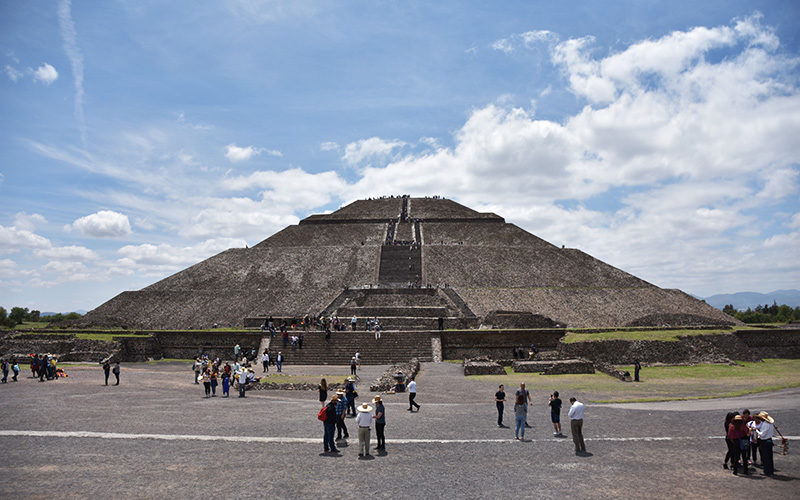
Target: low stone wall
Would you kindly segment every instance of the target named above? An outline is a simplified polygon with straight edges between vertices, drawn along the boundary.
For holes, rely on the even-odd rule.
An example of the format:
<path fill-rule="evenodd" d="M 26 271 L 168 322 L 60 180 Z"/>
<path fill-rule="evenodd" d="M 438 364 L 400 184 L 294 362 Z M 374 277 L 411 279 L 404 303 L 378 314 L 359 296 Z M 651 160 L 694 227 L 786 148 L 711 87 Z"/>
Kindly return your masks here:
<path fill-rule="evenodd" d="M 538 373 L 547 375 L 566 374 L 591 374 L 595 372 L 593 363 L 585 359 L 566 359 L 562 360 L 534 361 L 516 361 L 511 365 L 515 373 Z"/>
<path fill-rule="evenodd" d="M 564 358 L 574 358 L 578 357 L 613 364 L 632 364 L 636 358 L 643 363 L 660 363 L 675 364 L 698 363 L 728 363 L 732 361 L 715 343 L 704 338 L 709 336 L 686 336 L 677 341 L 610 340 L 577 342 L 568 344 L 562 342 L 558 349 L 559 355 Z"/>
<path fill-rule="evenodd" d="M 457 359 L 478 358 L 482 356 L 487 356 L 492 359 L 505 359 L 510 357 L 512 353 L 512 348 L 522 346 L 526 351 L 531 343 L 535 343 L 539 350 L 554 349 L 559 345 L 560 340 L 565 334 L 565 330 L 561 329 L 531 330 L 489 330 L 445 331 L 441 332 L 443 359 Z"/>
<path fill-rule="evenodd" d="M 245 389 L 258 391 L 267 390 L 289 390 L 312 391 L 318 391 L 318 384 L 310 383 L 288 383 L 266 382 L 258 382 Z M 329 398 L 340 388 L 344 389 L 344 384 L 337 383 L 328 384 L 328 392 Z M 234 389 L 238 390 L 239 384 L 235 381 L 233 385 Z"/>
<path fill-rule="evenodd" d="M 464 376 L 475 375 L 505 375 L 505 370 L 503 366 L 495 361 L 481 360 L 468 360 L 464 362 Z"/>
<path fill-rule="evenodd" d="M 784 329 L 742 330 L 733 333 L 747 348 L 751 352 L 760 358 L 787 358 L 796 359 L 800 358 L 800 331 L 793 328 L 788 328 Z"/>
<path fill-rule="evenodd" d="M 628 372 L 616 368 L 610 364 L 601 362 L 594 362 L 594 365 L 597 370 L 625 382 L 631 382 L 632 378 Z"/>
<path fill-rule="evenodd" d="M 162 331 L 152 333 L 155 343 L 153 347 L 160 357 L 167 358 L 190 359 L 200 354 L 207 354 L 210 358 L 219 357 L 225 360 L 232 359 L 234 355 L 234 346 L 239 344 L 242 353 L 249 352 L 254 349 L 258 349 L 262 336 L 260 332 L 247 333 L 237 332 L 201 332 L 188 330 L 190 331 L 172 331 L 168 332 Z"/>
<path fill-rule="evenodd" d="M 55 335 L 35 334 L 17 334 L 6 336 L 0 344 L 0 357 L 4 358 L 13 359 L 22 364 L 28 363 L 30 353 L 47 354 L 52 354 L 60 361 L 84 361 L 97 362 L 116 353 L 120 347 L 118 342 L 82 339 L 76 338 L 74 334 Z"/>
<path fill-rule="evenodd" d="M 392 365 L 370 386 L 370 390 L 374 392 L 382 392 L 387 391 L 393 388 L 396 382 L 394 376 L 396 373 L 401 372 L 405 375 L 407 379 L 411 377 L 415 377 L 420 368 L 420 364 L 418 358 L 412 358 L 409 362 Z"/>

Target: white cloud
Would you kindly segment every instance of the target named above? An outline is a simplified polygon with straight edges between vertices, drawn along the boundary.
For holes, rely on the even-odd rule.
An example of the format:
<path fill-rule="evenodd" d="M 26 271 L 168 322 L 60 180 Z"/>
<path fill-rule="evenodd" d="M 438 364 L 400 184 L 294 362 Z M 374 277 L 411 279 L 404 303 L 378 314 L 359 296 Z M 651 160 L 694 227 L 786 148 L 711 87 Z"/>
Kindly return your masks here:
<path fill-rule="evenodd" d="M 114 211 L 103 210 L 93 214 L 77 219 L 69 226 L 88 236 L 99 237 L 118 237 L 127 235 L 131 233 L 131 228 L 128 216 Z"/>
<path fill-rule="evenodd" d="M 17 271 L 17 264 L 13 261 L 9 259 L 0 259 L 0 277 L 5 277 Z"/>
<path fill-rule="evenodd" d="M 0 253 L 10 253 L 24 248 L 37 249 L 46 249 L 52 246 L 51 242 L 46 238 L 24 229 L 19 229 L 15 227 L 5 227 L 0 224 Z"/>
<path fill-rule="evenodd" d="M 94 260 L 98 258 L 97 253 L 90 249 L 82 246 L 64 246 L 62 247 L 55 247 L 35 250 L 34 253 L 37 257 L 42 257 L 52 259 L 56 259 L 60 261 L 79 261 Z"/>
<path fill-rule="evenodd" d="M 16 82 L 20 80 L 24 75 L 22 72 L 9 65 L 5 65 L 4 69 L 8 77 L 12 82 Z"/>
<path fill-rule="evenodd" d="M 322 142 L 320 145 L 320 149 L 323 151 L 335 151 L 339 150 L 340 147 L 338 143 L 330 141 L 326 141 L 328 142 Z"/>
<path fill-rule="evenodd" d="M 159 271 L 166 271 L 191 265 L 229 248 L 242 248 L 247 245 L 242 239 L 216 238 L 207 240 L 192 246 L 178 247 L 167 244 L 156 245 L 147 243 L 138 245 L 130 245 L 124 246 L 117 251 L 123 257 L 117 261 L 117 267 L 124 269 L 128 268 L 149 269 Z"/>
<path fill-rule="evenodd" d="M 491 48 L 497 51 L 500 51 L 506 54 L 513 53 L 514 49 L 512 42 L 506 38 L 496 40 L 496 41 L 491 44 Z"/>
<path fill-rule="evenodd" d="M 378 137 L 372 137 L 370 138 L 356 141 L 348 144 L 345 148 L 345 152 L 342 158 L 345 162 L 351 165 L 357 165 L 369 160 L 376 159 L 382 160 L 390 156 L 394 150 L 405 146 L 405 142 L 398 140 L 385 140 Z"/>
<path fill-rule="evenodd" d="M 49 85 L 53 83 L 57 79 L 59 75 L 55 68 L 51 65 L 45 62 L 33 71 L 33 76 L 34 80 L 44 83 L 45 85 Z"/>
<path fill-rule="evenodd" d="M 83 107 L 84 93 L 83 82 L 84 78 L 83 57 L 77 43 L 77 34 L 71 12 L 71 0 L 61 0 L 58 9 L 58 16 L 61 36 L 63 41 L 63 46 L 71 64 L 74 81 L 75 92 L 74 103 L 74 114 L 78 127 L 81 132 L 81 137 L 84 144 L 86 143 L 86 136 L 87 134 Z"/>
<path fill-rule="evenodd" d="M 14 227 L 22 230 L 33 231 L 37 225 L 45 224 L 47 222 L 44 216 L 36 213 L 32 214 L 28 214 L 24 212 L 19 212 L 15 215 L 14 222 Z"/>
<path fill-rule="evenodd" d="M 235 144 L 229 144 L 226 148 L 225 157 L 232 162 L 239 162 L 248 160 L 252 157 L 261 154 L 262 149 L 251 146 L 243 147 L 236 146 Z"/>

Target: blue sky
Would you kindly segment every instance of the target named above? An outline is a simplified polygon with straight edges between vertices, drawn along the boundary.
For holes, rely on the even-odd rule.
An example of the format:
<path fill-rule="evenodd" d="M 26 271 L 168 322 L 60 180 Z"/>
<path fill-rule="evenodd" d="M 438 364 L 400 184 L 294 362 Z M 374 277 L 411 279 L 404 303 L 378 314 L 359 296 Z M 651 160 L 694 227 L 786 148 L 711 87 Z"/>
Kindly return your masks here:
<path fill-rule="evenodd" d="M 332 210 L 354 199 L 385 194 L 443 195 L 480 210 L 492 211 L 555 244 L 576 247 L 655 284 L 698 294 L 800 288 L 800 95 L 798 81 L 800 6 L 795 2 L 571 2 L 568 8 L 552 2 L 331 2 L 263 0 L 217 2 L 79 1 L 0 2 L 0 299 L 0 304 L 60 311 L 92 308 L 124 290 L 138 289 L 226 248 L 256 243 L 309 214 Z"/>

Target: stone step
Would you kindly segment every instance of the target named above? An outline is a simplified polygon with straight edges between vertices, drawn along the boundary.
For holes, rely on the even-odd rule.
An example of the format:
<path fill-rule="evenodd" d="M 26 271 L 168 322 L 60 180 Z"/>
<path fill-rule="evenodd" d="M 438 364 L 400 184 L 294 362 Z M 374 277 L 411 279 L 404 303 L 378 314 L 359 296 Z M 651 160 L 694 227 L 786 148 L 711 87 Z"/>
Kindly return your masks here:
<path fill-rule="evenodd" d="M 450 316 L 446 307 L 438 306 L 379 306 L 375 307 L 369 306 L 345 306 L 338 309 L 338 313 L 340 317 L 350 317 L 354 315 L 357 317 L 410 317 L 434 318 Z"/>

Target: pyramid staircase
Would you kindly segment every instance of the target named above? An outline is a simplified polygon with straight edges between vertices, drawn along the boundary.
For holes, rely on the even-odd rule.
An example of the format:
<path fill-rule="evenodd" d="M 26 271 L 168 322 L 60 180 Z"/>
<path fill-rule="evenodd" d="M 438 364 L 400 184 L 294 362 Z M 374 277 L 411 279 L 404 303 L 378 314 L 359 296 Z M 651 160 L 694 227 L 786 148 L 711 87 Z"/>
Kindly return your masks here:
<path fill-rule="evenodd" d="M 394 363 L 400 360 L 406 360 L 416 357 L 421 361 L 433 361 L 432 334 L 428 332 L 389 332 L 385 331 L 381 332 L 381 338 L 376 340 L 374 332 L 355 331 L 332 332 L 330 344 L 325 343 L 324 333 L 319 331 L 311 331 L 303 334 L 303 348 L 292 349 L 290 345 L 283 347 L 280 335 L 270 341 L 270 348 L 273 352 L 282 351 L 288 364 L 319 364 L 348 365 L 355 352 L 360 352 L 361 363 L 369 365 Z"/>

